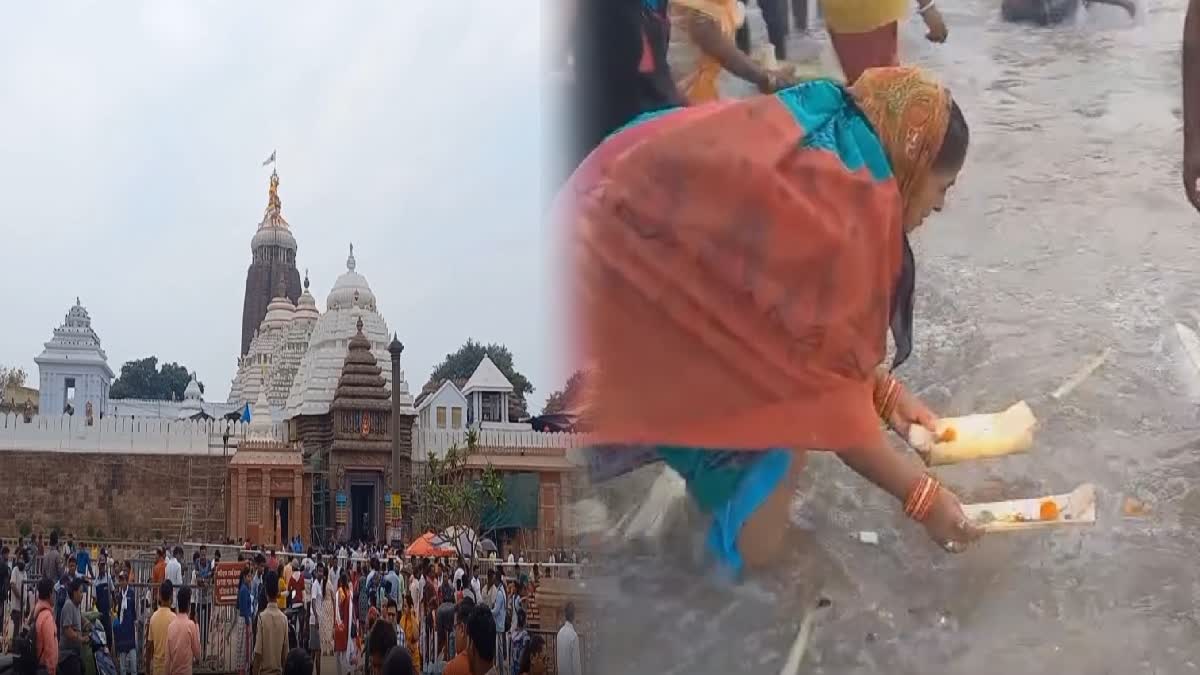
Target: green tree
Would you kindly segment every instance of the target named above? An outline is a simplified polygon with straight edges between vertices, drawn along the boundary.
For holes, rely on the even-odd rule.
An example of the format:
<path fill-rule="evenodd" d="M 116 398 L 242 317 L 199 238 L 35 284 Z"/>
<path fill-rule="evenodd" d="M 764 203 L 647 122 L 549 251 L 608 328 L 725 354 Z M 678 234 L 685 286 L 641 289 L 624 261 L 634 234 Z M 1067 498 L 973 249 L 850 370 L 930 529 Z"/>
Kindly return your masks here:
<path fill-rule="evenodd" d="M 505 345 L 494 343 L 485 345 L 473 339 L 468 339 L 465 344 L 455 352 L 446 355 L 443 361 L 435 368 L 422 390 L 422 394 L 431 394 L 447 380 L 453 381 L 458 387 L 462 388 L 486 355 L 490 358 L 514 387 L 513 395 L 509 399 L 509 419 L 515 421 L 528 416 L 526 396 L 534 391 L 534 387 L 526 377 L 515 369 L 513 354 Z"/>
<path fill-rule="evenodd" d="M 545 415 L 561 413 L 575 408 L 579 403 L 584 391 L 584 377 L 582 371 L 575 371 L 569 378 L 562 389 L 554 392 L 549 396 L 543 408 L 542 414 Z"/>
<path fill-rule="evenodd" d="M 425 476 L 419 481 L 414 496 L 416 511 L 415 522 L 421 531 L 432 531 L 440 534 L 449 530 L 463 532 L 472 551 L 478 551 L 479 540 L 482 536 L 483 516 L 489 508 L 503 506 L 505 498 L 504 487 L 499 473 L 479 450 L 477 432 L 468 429 L 465 447 L 452 446 L 441 458 L 433 455 L 429 457 Z M 483 461 L 470 466 L 468 461 L 473 457 L 482 457 Z"/>
<path fill-rule="evenodd" d="M 132 398 L 159 400 L 182 400 L 193 373 L 185 367 L 173 362 L 163 364 L 160 369 L 157 356 L 151 356 L 126 362 L 121 368 L 119 376 L 114 380 L 110 389 L 110 399 Z M 203 383 L 197 382 L 202 393 L 204 389 Z"/>

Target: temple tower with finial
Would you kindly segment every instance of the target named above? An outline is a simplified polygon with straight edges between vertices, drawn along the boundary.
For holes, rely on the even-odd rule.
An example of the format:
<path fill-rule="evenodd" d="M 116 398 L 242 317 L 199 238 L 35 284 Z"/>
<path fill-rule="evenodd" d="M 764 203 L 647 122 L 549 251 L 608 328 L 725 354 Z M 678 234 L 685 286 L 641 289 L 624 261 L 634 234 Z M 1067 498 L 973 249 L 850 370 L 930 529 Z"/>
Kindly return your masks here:
<path fill-rule="evenodd" d="M 251 243 L 252 260 L 247 273 L 243 310 L 240 355 L 246 355 L 256 331 L 266 315 L 268 308 L 278 284 L 283 284 L 283 295 L 295 305 L 301 294 L 301 280 L 296 264 L 297 242 L 281 212 L 281 201 L 278 194 L 279 178 L 277 172 L 273 171 L 270 178 L 267 207 Z"/>

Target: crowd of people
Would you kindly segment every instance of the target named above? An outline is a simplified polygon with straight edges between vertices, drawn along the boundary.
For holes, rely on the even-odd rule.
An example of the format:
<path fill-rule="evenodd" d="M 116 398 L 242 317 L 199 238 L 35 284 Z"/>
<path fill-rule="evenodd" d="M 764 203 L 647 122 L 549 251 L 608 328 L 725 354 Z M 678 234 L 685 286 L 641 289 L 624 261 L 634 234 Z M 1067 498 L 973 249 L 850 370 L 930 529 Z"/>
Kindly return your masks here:
<path fill-rule="evenodd" d="M 545 642 L 528 631 L 526 608 L 546 569 L 511 552 L 507 561 L 409 557 L 396 549 L 364 543 L 305 549 L 297 537 L 280 552 L 273 547 L 241 545 L 234 549 L 239 569 L 232 662 L 244 673 L 273 675 L 292 662 L 322 675 L 322 657 L 332 657 L 337 675 L 404 672 L 386 669 L 408 663 L 417 674 L 428 664 L 456 673 L 538 674 L 547 672 Z M 196 547 L 187 565 L 182 546 L 162 546 L 155 551 L 153 566 L 135 569 L 132 559 L 118 564 L 105 548 L 77 546 L 52 531 L 48 539 L 31 537 L 14 550 L 0 547 L 0 615 L 6 618 L 0 652 L 17 645 L 22 626 L 35 638 L 37 662 L 50 673 L 74 674 L 95 655 L 83 651 L 85 628 L 94 620 L 104 634 L 105 653 L 113 660 L 111 675 L 183 675 L 216 648 L 211 645 L 224 637 L 212 620 L 220 548 Z M 579 664 L 578 639 L 568 621 L 561 645 L 568 663 Z M 560 551 L 549 555 L 575 560 L 576 554 Z M 303 660 L 288 650 L 303 651 Z M 404 658 L 389 653 L 403 650 Z"/>

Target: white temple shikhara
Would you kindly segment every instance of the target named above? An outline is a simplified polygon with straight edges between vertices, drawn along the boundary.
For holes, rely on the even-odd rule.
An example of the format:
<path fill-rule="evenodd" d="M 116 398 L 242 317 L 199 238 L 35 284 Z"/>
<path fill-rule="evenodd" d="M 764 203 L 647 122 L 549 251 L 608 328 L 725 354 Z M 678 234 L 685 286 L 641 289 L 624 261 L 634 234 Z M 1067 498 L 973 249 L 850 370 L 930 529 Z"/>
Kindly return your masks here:
<path fill-rule="evenodd" d="M 42 415 L 62 414 L 70 411 L 83 415 L 90 403 L 92 415 L 98 417 L 105 413 L 108 407 L 109 391 L 114 374 L 108 364 L 98 336 L 92 327 L 89 314 L 78 299 L 68 312 L 63 324 L 54 330 L 52 339 L 44 344 L 44 350 L 35 360 L 39 370 L 39 409 Z"/>

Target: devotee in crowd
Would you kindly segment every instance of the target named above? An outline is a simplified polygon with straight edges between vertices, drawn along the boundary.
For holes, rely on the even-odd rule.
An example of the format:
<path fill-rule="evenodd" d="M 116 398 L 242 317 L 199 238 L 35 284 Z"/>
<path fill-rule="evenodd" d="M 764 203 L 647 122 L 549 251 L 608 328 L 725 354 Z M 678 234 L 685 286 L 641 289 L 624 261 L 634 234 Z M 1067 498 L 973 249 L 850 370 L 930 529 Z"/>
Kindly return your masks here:
<path fill-rule="evenodd" d="M 113 628 L 119 675 L 137 675 L 139 671 L 137 656 L 137 644 L 138 604 L 135 591 L 130 585 L 128 572 L 122 571 L 118 574 L 117 616 Z"/>
<path fill-rule="evenodd" d="M 454 623 L 449 647 L 453 655 L 445 667 L 444 675 L 471 675 L 470 662 L 467 647 L 469 643 L 468 625 L 470 617 L 478 605 L 469 599 L 458 604 L 454 610 Z"/>
<path fill-rule="evenodd" d="M 522 608 L 515 612 L 515 620 L 516 626 L 510 641 L 511 673 L 518 673 L 526 658 L 525 654 L 531 643 L 531 637 L 527 629 L 527 614 Z"/>
<path fill-rule="evenodd" d="M 212 584 L 215 562 L 219 561 L 219 551 L 216 552 L 215 560 L 209 560 L 207 546 L 201 545 L 196 555 L 192 575 L 192 585 L 196 588 L 194 602 L 196 621 L 200 631 L 202 645 L 208 645 L 213 595 L 212 594 Z"/>
<path fill-rule="evenodd" d="M 397 570 L 398 562 L 393 558 L 388 561 L 389 572 L 386 576 L 387 592 L 387 596 L 392 600 L 398 604 L 402 593 L 403 584 Z"/>
<path fill-rule="evenodd" d="M 768 40 L 773 47 L 775 57 L 781 61 L 787 59 L 787 37 L 790 31 L 788 24 L 789 19 L 787 10 L 788 0 L 757 0 L 757 4 L 760 10 L 767 32 Z M 742 18 L 736 32 L 735 38 L 737 46 L 743 53 L 751 54 L 750 26 L 749 21 L 745 19 L 746 9 L 749 5 L 748 0 L 738 0 L 740 7 L 737 12 Z M 796 6 L 806 5 L 808 0 L 796 0 Z M 799 23 L 800 27 L 804 29 L 805 23 Z"/>
<path fill-rule="evenodd" d="M 494 595 L 490 606 L 497 632 L 495 637 L 498 657 L 502 659 L 507 649 L 506 631 L 507 599 L 505 591 L 501 584 L 494 587 Z M 489 584 L 494 584 L 494 572 L 489 570 Z"/>
<path fill-rule="evenodd" d="M 106 644 L 113 645 L 112 613 L 113 605 L 113 581 L 110 575 L 110 560 L 107 556 L 107 551 L 101 550 L 100 554 L 96 561 L 97 565 L 97 573 L 93 585 L 93 595 L 96 611 L 100 614 L 99 618 L 105 632 Z"/>
<path fill-rule="evenodd" d="M 30 604 L 27 600 L 25 588 L 26 576 L 26 562 L 24 556 L 14 562 L 10 576 L 7 606 L 14 635 L 18 632 L 30 608 Z"/>
<path fill-rule="evenodd" d="M 912 0 L 881 0 L 867 4 L 858 0 L 821 0 L 823 18 L 833 46 L 847 83 L 852 85 L 866 69 L 899 65 L 899 22 L 907 17 Z M 928 28 L 926 37 L 930 42 L 941 43 L 947 39 L 948 31 L 935 0 L 917 0 L 916 10 Z"/>
<path fill-rule="evenodd" d="M 240 571 L 237 605 L 238 606 L 239 630 L 235 635 L 234 639 L 238 640 L 238 655 L 237 662 L 241 667 L 244 674 L 249 668 L 249 657 L 252 652 L 252 624 L 255 612 L 251 579 L 255 575 L 251 567 L 247 566 Z"/>
<path fill-rule="evenodd" d="M 399 619 L 399 611 L 396 601 L 390 597 L 385 601 L 384 618 L 385 622 L 392 626 L 396 633 L 397 637 L 397 644 L 404 645 L 406 641 Z"/>
<path fill-rule="evenodd" d="M 379 675 L 382 671 L 384 661 L 388 653 L 397 646 L 396 634 L 394 625 L 382 620 L 377 620 L 371 628 L 367 640 L 367 665 L 369 669 L 366 671 L 367 675 Z"/>
<path fill-rule="evenodd" d="M 496 643 L 493 637 L 496 632 L 496 627 L 490 610 L 485 607 L 473 607 L 466 621 L 467 653 L 469 664 L 468 675 L 499 675 L 496 656 Z M 577 670 L 573 675 L 583 675 Z M 562 675 L 572 675 L 561 671 Z"/>
<path fill-rule="evenodd" d="M 558 675 L 582 675 L 581 658 L 578 635 L 573 623 L 575 619 L 575 606 L 573 602 L 568 602 L 564 608 L 564 623 L 556 635 L 556 662 Z"/>
<path fill-rule="evenodd" d="M 573 76 L 565 98 L 569 103 L 569 117 L 574 125 L 568 145 L 566 166 L 569 173 L 606 137 L 640 114 L 678 106 L 684 103 L 668 68 L 667 57 L 670 28 L 666 0 L 574 0 L 567 12 L 564 47 L 570 50 L 574 61 Z"/>
<path fill-rule="evenodd" d="M 408 650 L 398 647 L 390 651 L 384 661 L 382 675 L 417 675 L 420 671 L 419 667 Z"/>
<path fill-rule="evenodd" d="M 404 597 L 404 607 L 400 619 L 400 626 L 405 639 L 404 643 L 411 656 L 412 663 L 419 672 L 422 668 L 421 655 L 421 636 L 419 614 L 414 608 L 414 597 L 407 593 Z"/>
<path fill-rule="evenodd" d="M 668 8 L 671 23 L 670 44 L 668 53 L 669 67 L 677 87 L 688 103 L 693 105 L 715 101 L 722 98 L 718 82 L 724 70 L 756 86 L 762 93 L 770 93 L 795 84 L 798 80 L 790 68 L 771 69 L 749 57 L 736 46 L 735 33 L 744 16 L 739 10 L 742 6 L 735 0 L 670 0 Z"/>
<path fill-rule="evenodd" d="M 8 613 L 6 610 L 9 606 L 10 588 L 12 580 L 12 568 L 10 558 L 10 550 L 8 545 L 0 546 L 0 630 L 4 627 Z"/>
<path fill-rule="evenodd" d="M 826 80 L 805 83 L 778 96 L 760 96 L 713 108 L 686 108 L 623 130 L 605 142 L 578 172 L 567 194 L 584 194 L 600 174 L 606 182 L 604 199 L 577 202 L 572 267 L 578 280 L 579 334 L 589 348 L 588 359 L 605 365 L 594 374 L 596 428 L 610 440 L 653 427 L 656 440 L 643 454 L 627 448 L 597 448 L 591 458 L 598 481 L 607 462 L 629 462 L 617 474 L 651 461 L 664 461 L 683 477 L 700 511 L 713 515 L 706 546 L 718 565 L 733 576 L 776 560 L 805 452 L 772 448 L 819 448 L 834 451 L 843 462 L 897 499 L 908 516 L 949 552 L 961 552 L 983 532 L 965 517 L 957 497 L 931 476 L 917 456 L 893 451 L 879 424 L 881 419 L 903 438 L 914 423 L 933 429 L 937 417 L 883 366 L 889 325 L 896 347 L 893 369 L 911 355 L 915 264 L 908 238 L 935 210 L 940 212 L 964 162 L 970 138 L 966 121 L 947 89 L 917 68 L 870 69 L 848 89 Z M 667 374 L 685 373 L 700 404 L 679 416 L 676 390 L 666 391 Z M 659 273 L 647 273 L 633 261 L 663 236 L 673 240 L 670 249 L 654 248 Z M 737 210 L 756 203 L 754 223 L 761 232 L 730 234 L 727 223 L 746 220 Z M 721 261 L 750 266 L 734 278 L 710 274 L 717 250 Z M 656 300 L 678 291 L 698 301 L 668 312 Z M 685 344 L 715 352 L 714 358 L 682 362 Z M 668 164 L 674 173 L 669 187 L 646 178 Z M 813 310 L 798 313 L 776 304 L 789 297 Z M 728 330 L 754 342 L 756 350 L 746 353 Z M 825 142 L 807 141 L 805 131 L 820 128 Z M 756 302 L 731 304 L 729 298 L 747 294 Z M 698 424 L 716 414 L 719 406 L 721 424 Z M 827 336 L 817 341 L 798 341 L 801 334 Z M 826 265 L 801 264 L 815 257 L 829 261 Z M 600 279 L 622 278 L 626 283 L 595 283 Z M 812 199 L 813 184 L 820 186 L 821 200 Z M 671 222 L 656 217 L 671 207 Z M 636 142 L 637 153 L 622 152 Z"/>
<path fill-rule="evenodd" d="M 312 580 L 306 596 L 308 600 L 307 619 L 308 632 L 306 646 L 317 674 L 320 675 L 321 669 L 321 660 L 322 648 L 320 616 L 324 600 L 323 585 L 321 577 L 323 572 L 322 568 L 318 566 L 314 571 Z"/>
<path fill-rule="evenodd" d="M 435 611 L 435 622 L 440 656 L 443 661 L 448 659 L 454 654 L 449 648 L 449 644 L 454 625 L 455 608 L 454 593 L 450 588 L 448 579 L 444 579 L 440 593 L 441 602 Z"/>
<path fill-rule="evenodd" d="M 168 579 L 159 585 L 158 600 L 158 607 L 150 618 L 145 647 L 145 659 L 146 663 L 145 672 L 149 675 L 166 675 L 168 629 L 175 616 L 171 608 L 174 597 L 174 586 Z"/>
<path fill-rule="evenodd" d="M 334 647 L 335 661 L 337 665 L 337 675 L 345 675 L 350 672 L 351 665 L 349 656 L 350 640 L 350 626 L 352 621 L 351 606 L 351 591 L 348 572 L 342 571 L 339 578 L 336 596 L 334 636 Z"/>
<path fill-rule="evenodd" d="M 173 550 L 171 555 L 168 559 L 166 565 L 166 579 L 172 583 L 173 587 L 176 591 L 184 585 L 181 560 L 184 554 L 182 547 L 177 545 Z"/>
<path fill-rule="evenodd" d="M 263 589 L 267 601 L 258 618 L 256 635 L 252 660 L 252 675 L 280 675 L 288 649 L 288 632 L 287 619 L 275 601 L 279 591 L 279 582 L 276 572 L 268 570 L 263 579 Z"/>
<path fill-rule="evenodd" d="M 158 588 L 166 578 L 166 555 L 165 548 L 160 548 L 156 550 L 156 561 L 152 569 L 151 582 L 154 588 Z"/>
<path fill-rule="evenodd" d="M 74 579 L 70 581 L 68 597 L 60 612 L 59 621 L 61 639 L 58 670 L 62 675 L 80 675 L 83 671 L 83 625 L 82 614 L 83 588 L 86 581 L 82 579 Z"/>
<path fill-rule="evenodd" d="M 540 636 L 533 636 L 529 641 L 527 648 L 523 651 L 521 659 L 516 665 L 512 672 L 518 675 L 546 675 L 548 668 L 546 657 L 545 640 Z"/>
<path fill-rule="evenodd" d="M 178 590 L 176 599 L 177 611 L 167 628 L 166 645 L 166 675 L 192 675 L 193 665 L 201 659 L 201 644 L 199 628 L 193 620 L 191 613 L 191 588 L 183 587 Z"/>
<path fill-rule="evenodd" d="M 296 648 L 289 651 L 287 654 L 283 671 L 283 675 L 313 675 L 315 666 L 319 670 L 319 658 L 314 658 L 302 648 Z"/>
<path fill-rule="evenodd" d="M 1200 211 L 1200 0 L 1189 0 L 1183 32 L 1182 59 L 1183 126 L 1183 167 L 1182 176 L 1186 195 L 1193 207 Z"/>
<path fill-rule="evenodd" d="M 46 670 L 49 675 L 57 675 L 60 656 L 60 647 L 53 603 L 54 583 L 49 577 L 43 576 L 37 583 L 37 602 L 31 614 L 31 622 L 35 635 L 37 661 L 40 667 Z M 56 537 L 52 532 L 51 538 Z"/>

